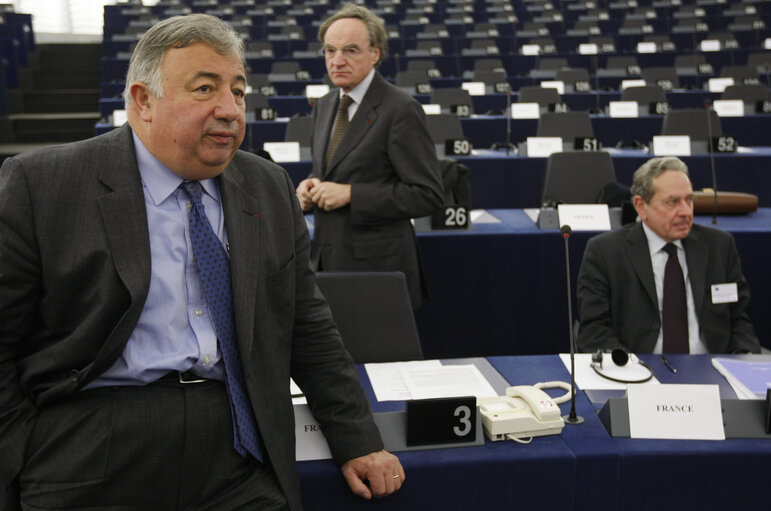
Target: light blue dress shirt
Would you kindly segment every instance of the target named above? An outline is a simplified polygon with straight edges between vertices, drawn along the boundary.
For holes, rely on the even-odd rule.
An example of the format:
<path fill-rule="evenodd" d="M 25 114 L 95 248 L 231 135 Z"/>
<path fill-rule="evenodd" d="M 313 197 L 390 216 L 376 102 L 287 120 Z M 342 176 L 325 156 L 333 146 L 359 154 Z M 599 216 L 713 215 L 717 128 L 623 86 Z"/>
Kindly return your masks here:
<path fill-rule="evenodd" d="M 178 188 L 183 179 L 168 169 L 149 152 L 136 135 L 134 135 L 137 160 L 142 181 L 149 228 L 151 256 L 151 278 L 148 296 L 139 320 L 122 353 L 112 367 L 84 388 L 90 388 L 115 385 L 142 385 L 156 380 L 172 371 L 190 371 L 208 378 L 224 380 L 224 366 L 217 345 L 217 337 L 206 303 L 201 281 L 194 263 L 187 216 L 187 198 Z M 207 216 L 221 242 L 227 247 L 227 241 L 218 186 L 213 179 L 200 181 L 205 192 L 202 199 Z"/>

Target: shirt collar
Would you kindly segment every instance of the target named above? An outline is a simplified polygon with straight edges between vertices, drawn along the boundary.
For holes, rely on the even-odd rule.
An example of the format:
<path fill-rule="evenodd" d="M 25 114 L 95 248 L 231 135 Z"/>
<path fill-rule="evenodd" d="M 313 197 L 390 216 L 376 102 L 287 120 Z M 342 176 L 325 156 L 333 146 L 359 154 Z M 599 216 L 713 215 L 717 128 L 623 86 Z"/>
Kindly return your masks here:
<path fill-rule="evenodd" d="M 170 170 L 153 155 L 142 142 L 136 133 L 132 133 L 134 141 L 136 157 L 142 182 L 154 204 L 159 205 L 175 192 L 184 179 Z M 203 190 L 214 199 L 219 201 L 216 185 L 213 179 L 200 180 Z"/>
<path fill-rule="evenodd" d="M 651 256 L 661 251 L 668 242 L 660 237 L 654 232 L 642 221 L 642 224 L 647 240 Z M 682 240 L 677 240 L 672 243 L 680 249 L 684 249 L 683 245 Z"/>
<path fill-rule="evenodd" d="M 361 104 L 372 81 L 375 73 L 374 67 L 363 80 L 355 87 L 347 93 L 344 93 L 341 88 L 339 92 L 339 98 L 346 94 L 354 100 L 357 105 Z"/>

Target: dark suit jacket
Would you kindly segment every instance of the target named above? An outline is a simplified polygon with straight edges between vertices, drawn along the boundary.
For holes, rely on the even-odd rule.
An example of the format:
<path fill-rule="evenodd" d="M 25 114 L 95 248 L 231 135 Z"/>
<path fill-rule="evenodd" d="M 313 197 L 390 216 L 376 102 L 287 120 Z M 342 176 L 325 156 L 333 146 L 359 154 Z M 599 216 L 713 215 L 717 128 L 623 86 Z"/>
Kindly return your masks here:
<path fill-rule="evenodd" d="M 422 107 L 409 95 L 387 82 L 377 73 L 327 168 L 325 164 L 327 147 L 339 100 L 339 93 L 336 89 L 319 99 L 314 109 L 312 143 L 313 175 L 323 180 L 352 185 L 351 204 L 328 213 L 316 207 L 315 213 L 313 259 L 320 259 L 323 271 L 403 271 L 406 276 L 413 306 L 418 307 L 426 293 L 420 266 L 415 236 L 410 219 L 431 214 L 440 207 L 443 193 L 435 147 L 429 135 Z"/>
<path fill-rule="evenodd" d="M 661 325 L 653 271 L 647 240 L 642 225 L 635 223 L 618 230 L 594 237 L 588 243 L 579 272 L 577 286 L 578 307 L 581 321 L 578 338 L 578 349 L 585 352 L 622 347 L 632 352 L 651 353 L 655 347 Z M 760 345 L 746 311 L 749 300 L 749 289 L 741 270 L 740 260 L 733 237 L 727 232 L 694 224 L 689 236 L 683 240 L 696 313 L 701 333 L 710 353 L 730 353 L 737 350 L 760 351 Z M 739 300 L 735 303 L 712 304 L 711 285 L 731 282 L 737 283 Z"/>
<path fill-rule="evenodd" d="M 127 125 L 108 134 L 82 142 L 23 154 L 5 161 L 0 174 L 0 408 L 0 485 L 8 485 L 25 464 L 25 445 L 36 420 L 37 409 L 62 400 L 110 367 L 121 353 L 143 309 L 150 282 L 150 246 L 144 198 L 130 129 Z M 281 168 L 249 153 L 239 152 L 218 180 L 230 247 L 236 327 L 249 394 L 270 461 L 293 509 L 302 507 L 295 465 L 294 419 L 288 384 L 290 376 L 301 386 L 328 439 L 336 463 L 383 448 L 353 363 L 343 346 L 309 264 L 309 236 L 290 179 Z"/>

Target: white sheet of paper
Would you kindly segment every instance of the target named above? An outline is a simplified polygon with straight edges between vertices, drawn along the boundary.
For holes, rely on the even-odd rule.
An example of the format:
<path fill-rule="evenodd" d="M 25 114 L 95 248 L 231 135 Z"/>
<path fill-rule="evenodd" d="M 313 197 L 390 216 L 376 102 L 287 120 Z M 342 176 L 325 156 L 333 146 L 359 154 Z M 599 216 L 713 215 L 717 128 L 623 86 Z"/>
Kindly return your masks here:
<path fill-rule="evenodd" d="M 290 394 L 292 397 L 292 401 L 293 405 L 302 404 L 306 404 L 307 400 L 299 387 L 294 381 L 294 380 L 290 378 Z"/>
<path fill-rule="evenodd" d="M 562 138 L 560 137 L 527 137 L 526 141 L 527 155 L 529 157 L 547 157 L 553 153 L 558 152 L 562 152 L 563 147 Z"/>
<path fill-rule="evenodd" d="M 481 96 L 485 95 L 485 82 L 463 82 L 460 87 L 468 91 L 469 95 L 474 96 Z"/>
<path fill-rule="evenodd" d="M 744 103 L 741 99 L 731 100 L 722 100 L 718 99 L 713 101 L 713 107 L 716 113 L 721 117 L 744 117 Z"/>
<path fill-rule="evenodd" d="M 538 103 L 530 102 L 525 102 L 523 103 L 512 103 L 510 113 L 513 119 L 536 119 L 540 118 L 540 107 Z"/>
<path fill-rule="evenodd" d="M 573 231 L 607 231 L 611 229 L 609 214 L 609 209 L 607 204 L 558 204 L 558 208 L 559 226 L 569 225 Z"/>
<path fill-rule="evenodd" d="M 127 111 L 124 109 L 117 109 L 112 112 L 113 118 L 113 126 L 117 127 L 122 125 L 127 122 Z"/>
<path fill-rule="evenodd" d="M 639 104 L 635 101 L 609 101 L 609 116 L 615 118 L 635 118 L 639 117 Z"/>
<path fill-rule="evenodd" d="M 652 147 L 654 154 L 658 156 L 690 156 L 691 152 L 690 141 L 690 137 L 686 135 L 654 135 Z"/>
<path fill-rule="evenodd" d="M 592 354 L 586 353 L 575 354 L 575 378 L 577 386 L 583 390 L 621 390 L 626 389 L 629 385 L 612 381 L 602 377 L 596 373 L 591 366 L 591 360 Z M 612 367 L 613 363 L 610 359 L 610 354 L 606 354 L 607 361 L 603 367 L 603 372 L 611 376 L 627 379 L 638 379 L 647 375 L 647 371 L 643 368 L 638 368 L 626 367 L 616 368 Z M 560 358 L 569 372 L 570 370 L 570 354 L 560 354 Z M 642 385 L 658 385 L 659 381 L 654 377 L 647 382 L 640 384 L 632 384 L 631 387 Z"/>
<path fill-rule="evenodd" d="M 263 149 L 269 153 L 275 162 L 296 162 L 300 161 L 300 147 L 299 142 L 265 142 L 263 145 Z"/>
<path fill-rule="evenodd" d="M 681 439 L 724 440 L 725 436 L 718 385 L 667 384 L 656 387 L 632 386 L 627 391 L 629 411 L 630 438 Z"/>
<path fill-rule="evenodd" d="M 434 368 L 426 368 L 406 367 L 401 370 L 403 379 L 412 399 L 427 399 L 449 397 L 471 396 L 482 397 L 494 397 L 498 395 L 476 366 L 472 364 L 465 365 L 451 365 Z"/>
<path fill-rule="evenodd" d="M 425 361 L 393 362 L 391 363 L 373 363 L 365 364 L 365 370 L 366 370 L 375 395 L 378 401 L 401 401 L 413 399 L 403 379 L 401 369 L 407 367 L 412 367 L 424 369 L 429 369 L 441 367 L 441 362 L 438 360 L 427 360 Z"/>

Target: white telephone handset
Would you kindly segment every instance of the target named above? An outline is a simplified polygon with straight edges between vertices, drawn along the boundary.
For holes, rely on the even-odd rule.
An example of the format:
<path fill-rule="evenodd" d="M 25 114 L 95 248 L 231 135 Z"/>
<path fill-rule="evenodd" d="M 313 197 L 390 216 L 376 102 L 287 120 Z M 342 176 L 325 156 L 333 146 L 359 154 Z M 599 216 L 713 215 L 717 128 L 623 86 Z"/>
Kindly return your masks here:
<path fill-rule="evenodd" d="M 509 439 L 514 440 L 554 434 L 559 434 L 564 426 L 559 407 L 549 395 L 539 388 L 528 386 L 514 386 L 506 389 L 506 395 L 493 398 L 479 398 L 478 402 L 483 426 L 488 437 L 494 441 Z"/>

